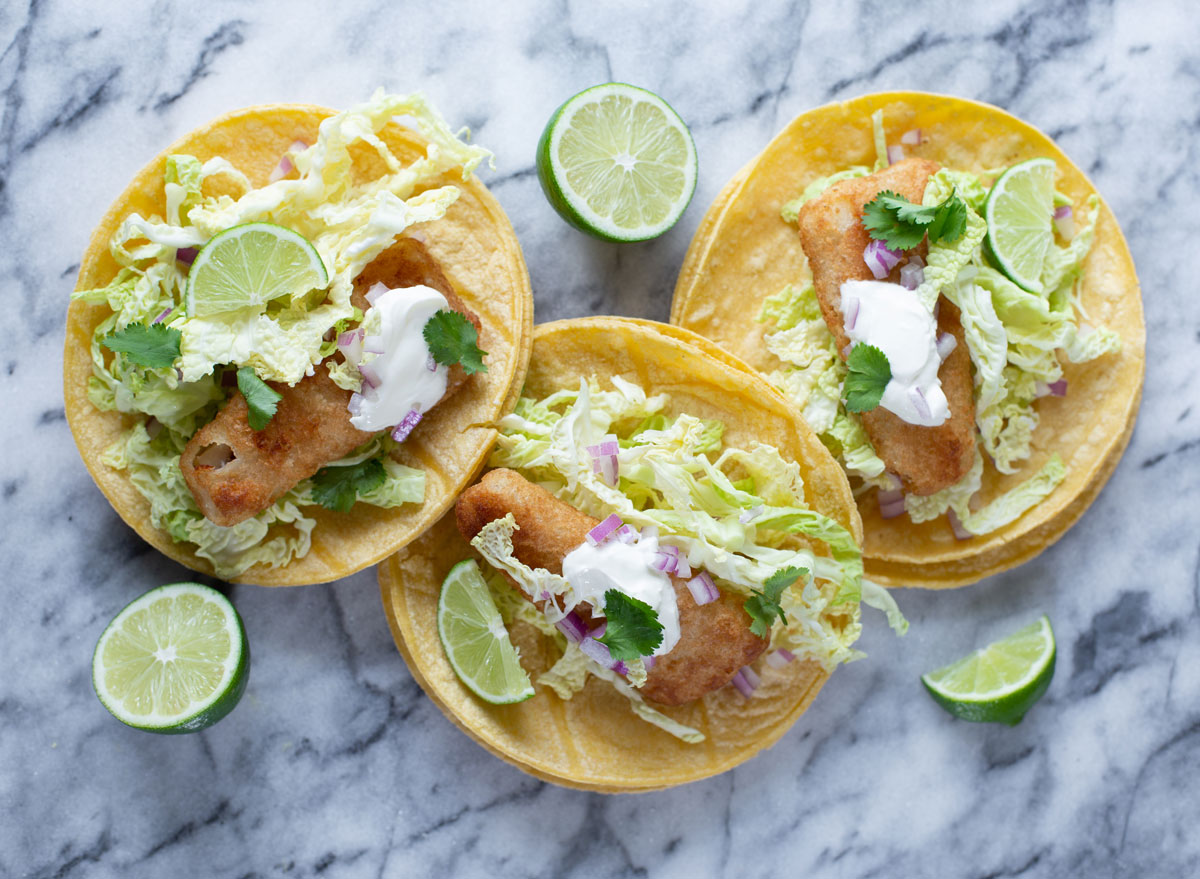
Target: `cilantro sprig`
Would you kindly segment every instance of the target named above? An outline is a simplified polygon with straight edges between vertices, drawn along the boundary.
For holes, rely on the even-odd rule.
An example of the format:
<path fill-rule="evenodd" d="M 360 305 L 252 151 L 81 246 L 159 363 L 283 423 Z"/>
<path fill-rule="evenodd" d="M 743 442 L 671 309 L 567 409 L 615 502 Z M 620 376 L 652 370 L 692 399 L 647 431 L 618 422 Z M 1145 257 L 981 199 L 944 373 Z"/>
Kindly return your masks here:
<path fill-rule="evenodd" d="M 885 354 L 876 346 L 860 343 L 854 346 L 850 352 L 847 361 L 849 371 L 844 383 L 847 410 L 856 413 L 870 411 L 879 405 L 884 391 L 892 375 L 890 364 Z"/>
<path fill-rule="evenodd" d="M 248 406 L 248 421 L 251 428 L 256 431 L 263 430 L 276 413 L 278 403 L 282 399 L 282 395 L 274 390 L 256 374 L 252 367 L 241 367 L 237 373 L 237 384 Z"/>
<path fill-rule="evenodd" d="M 338 512 L 348 512 L 356 501 L 359 494 L 365 493 L 380 486 L 386 478 L 386 472 L 381 461 L 376 458 L 371 458 L 354 465 L 321 468 L 311 479 L 313 488 L 312 495 L 314 501 L 327 509 Z"/>
<path fill-rule="evenodd" d="M 903 196 L 884 190 L 864 206 L 862 224 L 872 239 L 884 241 L 892 250 L 908 250 L 917 246 L 928 233 L 930 245 L 940 241 L 953 242 L 963 235 L 966 227 L 967 211 L 965 203 L 953 190 L 943 202 L 935 206 L 916 205 Z"/>
<path fill-rule="evenodd" d="M 597 640 L 607 646 L 613 658 L 617 660 L 634 660 L 642 656 L 649 655 L 662 644 L 663 626 L 651 606 L 616 589 L 608 589 L 604 596 L 604 611 L 606 619 L 605 634 Z"/>
<path fill-rule="evenodd" d="M 765 580 L 762 590 L 752 590 L 752 595 L 744 603 L 745 610 L 752 617 L 751 632 L 761 638 L 767 638 L 771 627 L 777 617 L 780 622 L 786 623 L 786 616 L 780 603 L 781 594 L 799 578 L 808 576 L 808 569 L 792 566 L 788 566 L 777 571 Z"/>
<path fill-rule="evenodd" d="M 124 354 L 129 361 L 140 366 L 151 368 L 169 368 L 180 355 L 182 334 L 178 329 L 170 328 L 163 324 L 132 323 L 121 329 L 108 333 L 101 341 L 102 345 L 112 351 Z"/>
<path fill-rule="evenodd" d="M 437 363 L 448 366 L 458 363 L 462 365 L 464 372 L 469 375 L 488 371 L 482 359 L 488 353 L 479 349 L 477 329 L 463 314 L 452 310 L 444 309 L 434 314 L 426 323 L 423 329 L 423 336 L 431 354 Z"/>

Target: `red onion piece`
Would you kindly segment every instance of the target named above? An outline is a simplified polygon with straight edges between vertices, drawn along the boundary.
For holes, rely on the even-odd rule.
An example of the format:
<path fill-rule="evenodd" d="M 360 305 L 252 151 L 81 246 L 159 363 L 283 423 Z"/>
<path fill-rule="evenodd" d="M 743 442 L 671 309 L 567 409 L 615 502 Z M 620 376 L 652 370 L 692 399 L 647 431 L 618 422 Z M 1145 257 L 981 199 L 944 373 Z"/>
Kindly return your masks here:
<path fill-rule="evenodd" d="M 1067 379 L 1061 379 L 1057 381 L 1049 383 L 1048 387 L 1051 395 L 1059 397 L 1065 397 L 1067 393 Z"/>
<path fill-rule="evenodd" d="M 392 432 L 392 438 L 398 442 L 403 442 L 417 425 L 420 421 L 422 417 L 422 413 L 415 409 L 408 412 L 400 423 L 396 425 Z"/>
<path fill-rule="evenodd" d="M 678 558 L 676 566 L 676 575 L 682 578 L 690 578 L 692 574 L 691 568 L 686 556 L 681 553 Z"/>
<path fill-rule="evenodd" d="M 189 247 L 185 248 L 179 248 L 176 252 L 176 260 L 184 263 L 190 265 L 193 263 L 198 253 L 198 249 Z"/>
<path fill-rule="evenodd" d="M 899 262 L 901 258 L 902 252 L 889 249 L 882 241 L 872 239 L 862 253 L 864 261 L 876 279 L 884 279 Z"/>
<path fill-rule="evenodd" d="M 745 679 L 752 689 L 756 689 L 760 685 L 761 681 L 759 675 L 753 670 L 751 666 L 745 666 L 740 670 Z"/>
<path fill-rule="evenodd" d="M 947 510 L 947 516 L 957 540 L 966 540 L 971 539 L 974 535 L 965 529 L 954 510 Z"/>
<path fill-rule="evenodd" d="M 902 489 L 902 483 L 900 479 L 896 474 L 889 472 L 885 472 L 883 475 L 888 479 L 892 490 L 898 491 Z"/>
<path fill-rule="evenodd" d="M 588 532 L 586 536 L 588 543 L 594 546 L 598 546 L 606 540 L 620 527 L 624 524 L 618 515 L 614 513 L 606 517 L 603 521 Z"/>
<path fill-rule="evenodd" d="M 358 368 L 364 381 L 370 388 L 374 389 L 379 387 L 381 380 L 375 369 L 368 364 L 360 364 Z"/>
<path fill-rule="evenodd" d="M 361 409 L 364 398 L 360 393 L 353 393 L 348 403 L 347 407 L 353 417 L 361 414 Z"/>
<path fill-rule="evenodd" d="M 377 281 L 368 291 L 365 297 L 370 305 L 374 305 L 378 298 L 389 290 L 386 284 Z"/>
<path fill-rule="evenodd" d="M 767 654 L 765 658 L 766 663 L 773 668 L 778 669 L 782 669 L 788 664 L 788 660 L 787 660 L 781 656 L 779 651 L 774 651 Z"/>
<path fill-rule="evenodd" d="M 652 655 L 642 656 L 643 665 L 647 671 L 652 670 L 656 663 L 656 657 Z"/>
<path fill-rule="evenodd" d="M 744 673 L 745 669 L 741 669 L 732 677 L 731 682 L 745 698 L 750 699 L 755 688 L 746 678 Z"/>
<path fill-rule="evenodd" d="M 632 544 L 638 540 L 638 534 L 634 529 L 628 525 L 622 525 L 615 533 L 615 537 L 621 542 L 627 544 Z"/>
<path fill-rule="evenodd" d="M 758 505 L 743 512 L 739 515 L 739 521 L 744 524 L 750 523 L 751 522 L 762 515 L 764 511 L 764 505 Z"/>
<path fill-rule="evenodd" d="M 943 361 L 954 351 L 957 345 L 957 339 L 953 334 L 947 332 L 939 335 L 936 342 L 937 352 L 940 360 Z"/>
<path fill-rule="evenodd" d="M 624 676 L 628 674 L 628 668 L 623 661 L 618 660 L 613 662 L 611 666 L 612 670 L 621 675 Z"/>
<path fill-rule="evenodd" d="M 654 569 L 666 573 L 674 573 L 676 569 L 678 560 L 677 558 L 660 551 L 656 553 L 651 565 Z"/>
<path fill-rule="evenodd" d="M 900 142 L 905 145 L 914 146 L 919 145 L 923 141 L 921 128 L 907 130 L 900 138 Z"/>
<path fill-rule="evenodd" d="M 587 635 L 579 644 L 581 651 L 596 662 L 606 668 L 612 668 L 615 664 L 612 658 L 609 648 L 591 635 Z"/>
<path fill-rule="evenodd" d="M 162 322 L 173 310 L 173 306 L 169 306 L 160 313 L 152 322 L 153 324 L 157 324 Z"/>
<path fill-rule="evenodd" d="M 901 161 L 905 158 L 905 153 L 903 147 L 899 145 L 892 145 L 887 147 L 888 164 L 895 164 Z"/>
<path fill-rule="evenodd" d="M 598 457 L 608 455 L 617 455 L 619 452 L 619 444 L 617 440 L 614 436 L 610 435 L 603 438 L 599 444 L 586 447 L 587 451 L 594 457 Z"/>
<path fill-rule="evenodd" d="M 900 269 L 900 284 L 908 290 L 916 290 L 924 281 L 924 275 L 923 266 L 910 261 Z"/>
<path fill-rule="evenodd" d="M 915 387 L 910 392 L 910 398 L 920 417 L 926 420 L 930 420 L 933 415 L 921 387 Z"/>
<path fill-rule="evenodd" d="M 857 297 L 851 297 L 845 308 L 845 318 L 844 325 L 846 330 L 853 330 L 860 310 L 861 302 Z"/>
<path fill-rule="evenodd" d="M 1072 207 L 1068 205 L 1063 205 L 1056 208 L 1053 213 L 1053 219 L 1060 219 L 1072 216 Z"/>
<path fill-rule="evenodd" d="M 881 490 L 876 493 L 881 517 L 885 519 L 895 518 L 905 512 L 904 493 L 900 490 Z"/>
<path fill-rule="evenodd" d="M 572 610 L 556 623 L 556 627 L 573 643 L 580 644 L 587 635 L 586 627 L 581 618 Z"/>
<path fill-rule="evenodd" d="M 295 168 L 289 159 L 285 154 L 281 159 L 277 166 L 271 173 L 268 178 L 269 183 L 276 182 L 286 176 Z"/>
<path fill-rule="evenodd" d="M 702 571 L 695 577 L 687 581 L 687 586 L 697 606 L 702 606 L 717 600 L 719 596 L 719 591 L 708 573 Z"/>
<path fill-rule="evenodd" d="M 427 357 L 426 366 L 427 370 L 431 372 L 436 372 L 437 368 L 437 363 L 432 354 Z"/>

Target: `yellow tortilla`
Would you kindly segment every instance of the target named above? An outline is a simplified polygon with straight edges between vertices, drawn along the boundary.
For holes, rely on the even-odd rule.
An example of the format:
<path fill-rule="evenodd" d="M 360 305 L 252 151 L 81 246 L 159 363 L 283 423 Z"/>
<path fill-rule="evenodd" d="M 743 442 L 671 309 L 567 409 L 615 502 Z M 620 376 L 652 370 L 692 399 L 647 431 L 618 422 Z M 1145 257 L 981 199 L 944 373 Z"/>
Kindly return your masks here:
<path fill-rule="evenodd" d="M 475 375 L 461 390 L 430 413 L 401 448 L 400 462 L 422 469 L 427 476 L 424 502 L 386 509 L 358 503 L 346 514 L 309 506 L 304 512 L 317 521 L 309 554 L 277 569 L 258 564 L 233 580 L 263 585 L 301 585 L 338 579 L 379 561 L 423 532 L 445 512 L 483 464 L 497 434 L 491 423 L 514 406 L 528 361 L 532 335 L 532 293 L 522 254 L 510 222 L 496 200 L 478 180 L 448 174 L 442 183 L 456 185 L 462 193 L 440 221 L 414 226 L 466 305 L 477 313 L 482 323 L 480 346 L 488 352 L 486 374 Z M 82 260 L 77 290 L 107 285 L 118 270 L 107 249 L 114 231 L 130 212 L 163 215 L 163 173 L 167 156 L 182 152 L 202 160 L 223 155 L 258 185 L 263 185 L 293 141 L 315 142 L 319 123 L 334 112 L 318 106 L 278 104 L 236 110 L 182 137 L 144 167 L 113 204 L 94 233 Z M 92 372 L 89 347 L 95 327 L 110 313 L 108 307 L 72 302 L 68 311 L 64 355 L 64 393 L 67 418 L 86 467 L 120 516 L 158 550 L 196 571 L 213 573 L 210 564 L 151 524 L 148 504 L 125 473 L 102 464 L 99 458 L 137 419 L 118 412 L 99 412 L 87 398 L 87 381 Z M 407 162 L 425 155 L 424 141 L 412 131 L 392 123 L 383 136 L 396 157 Z M 364 180 L 385 172 L 376 152 L 359 144 L 354 166 Z"/>
<path fill-rule="evenodd" d="M 794 119 L 717 197 L 690 246 L 676 286 L 670 319 L 717 342 L 755 369 L 770 372 L 781 364 L 763 345 L 764 325 L 756 320 L 764 299 L 790 284 L 812 278 L 795 229 L 780 218 L 780 209 L 814 180 L 853 165 L 875 162 L 870 114 L 881 109 L 888 142 L 896 145 L 904 132 L 919 127 L 926 142 L 904 148 L 907 155 L 932 159 L 952 168 L 977 172 L 1040 156 L 1052 158 L 1058 166 L 1057 188 L 1081 205 L 1096 188 L 1046 135 L 998 108 L 958 98 L 921 93 L 897 92 L 870 95 L 813 110 Z M 1110 208 L 1101 200 L 1094 244 L 1086 261 L 1079 289 L 1087 322 L 1120 333 L 1122 350 L 1082 364 L 1063 363 L 1069 389 L 1065 398 L 1046 397 L 1035 404 L 1041 421 L 1034 435 L 1032 454 L 1016 474 L 1005 476 L 986 465 L 981 497 L 985 502 L 1030 477 L 1057 451 L 1067 468 L 1066 480 L 1046 499 L 1012 523 L 988 535 L 958 542 L 945 518 L 914 525 L 906 514 L 888 521 L 880 518 L 873 492 L 866 494 L 860 509 L 865 527 L 866 576 L 889 586 L 951 587 L 965 585 L 1024 562 L 1056 540 L 1075 522 L 1103 487 L 1129 440 L 1140 399 L 1144 370 L 1145 332 L 1139 286 L 1128 247 Z"/>
<path fill-rule="evenodd" d="M 482 702 L 460 683 L 441 648 L 435 612 L 442 581 L 454 563 L 476 554 L 458 533 L 451 513 L 418 539 L 379 566 L 382 599 L 397 644 L 417 682 L 454 723 L 490 751 L 534 776 L 571 787 L 609 792 L 654 790 L 696 780 L 730 769 L 777 741 L 812 702 L 828 675 L 814 662 L 796 660 L 781 670 L 763 667 L 761 686 L 748 701 L 730 686 L 690 704 L 661 711 L 705 733 L 706 741 L 689 745 L 633 715 L 628 701 L 605 682 L 593 678 L 576 697 L 565 702 L 542 686 L 530 701 L 496 707 Z M 685 330 L 641 320 L 605 317 L 554 322 L 537 327 L 524 394 L 539 398 L 594 376 L 604 385 L 616 374 L 652 391 L 671 394 L 670 411 L 723 420 L 726 445 L 748 447 L 754 440 L 777 446 L 785 458 L 799 462 L 809 505 L 839 522 L 861 540 L 861 526 L 848 483 L 836 462 L 790 406 L 759 377 L 728 356 L 717 358 L 704 352 L 715 347 Z M 511 628 L 525 667 L 534 679 L 557 659 L 538 632 L 521 622 Z"/>

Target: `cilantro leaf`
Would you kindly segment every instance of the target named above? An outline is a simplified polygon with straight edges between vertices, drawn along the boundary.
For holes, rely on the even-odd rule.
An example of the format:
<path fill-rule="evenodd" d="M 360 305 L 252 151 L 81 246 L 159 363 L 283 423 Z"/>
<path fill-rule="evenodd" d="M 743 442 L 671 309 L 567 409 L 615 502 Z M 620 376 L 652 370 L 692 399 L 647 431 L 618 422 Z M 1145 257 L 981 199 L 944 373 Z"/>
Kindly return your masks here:
<path fill-rule="evenodd" d="M 605 634 L 598 640 L 608 647 L 613 658 L 617 660 L 633 660 L 645 655 L 650 655 L 663 641 L 663 626 L 651 606 L 616 589 L 608 589 L 604 597 L 604 611 L 606 619 Z"/>
<path fill-rule="evenodd" d="M 430 318 L 423 329 L 423 337 L 435 362 L 448 366 L 459 362 L 467 375 L 486 371 L 487 367 L 481 359 L 488 354 L 477 347 L 478 334 L 474 325 L 461 313 L 443 308 Z"/>
<path fill-rule="evenodd" d="M 917 246 L 927 233 L 930 245 L 941 241 L 952 242 L 960 238 L 966 229 L 967 207 L 954 191 L 942 202 L 935 206 L 918 205 L 891 191 L 883 191 L 863 207 L 862 223 L 871 238 L 884 241 L 893 250 L 907 250 Z"/>
<path fill-rule="evenodd" d="M 751 632 L 761 638 L 768 637 L 770 629 L 777 616 L 781 622 L 786 623 L 786 616 L 779 602 L 782 592 L 801 577 L 807 577 L 809 570 L 793 566 L 788 566 L 777 571 L 764 581 L 763 590 L 752 590 L 752 595 L 744 603 L 745 610 L 752 617 Z"/>
<path fill-rule="evenodd" d="M 182 334 L 178 329 L 170 328 L 162 324 L 131 323 L 122 329 L 108 333 L 100 344 L 112 351 L 122 353 L 132 362 L 138 365 L 151 368 L 170 368 L 180 353 Z"/>
<path fill-rule="evenodd" d="M 890 364 L 885 354 L 878 347 L 860 343 L 853 347 L 847 360 L 849 371 L 844 384 L 847 411 L 858 413 L 869 411 L 879 406 L 885 388 L 891 378 Z"/>
<path fill-rule="evenodd" d="M 252 430 L 259 431 L 265 428 L 275 413 L 282 396 L 259 378 L 251 367 L 241 367 L 237 373 L 237 384 L 248 406 L 248 421 Z"/>
<path fill-rule="evenodd" d="M 313 487 L 312 496 L 315 502 L 328 509 L 338 512 L 348 512 L 356 501 L 359 494 L 368 492 L 382 484 L 386 477 L 386 472 L 381 461 L 376 458 L 370 458 L 354 465 L 322 468 L 310 479 Z"/>

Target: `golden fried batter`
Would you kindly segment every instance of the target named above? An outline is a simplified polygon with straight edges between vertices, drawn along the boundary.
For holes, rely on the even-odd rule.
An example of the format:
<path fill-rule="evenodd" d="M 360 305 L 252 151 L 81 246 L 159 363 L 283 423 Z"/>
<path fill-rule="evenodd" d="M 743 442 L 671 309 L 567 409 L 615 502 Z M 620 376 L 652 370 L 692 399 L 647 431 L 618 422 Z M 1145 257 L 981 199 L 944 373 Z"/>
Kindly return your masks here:
<path fill-rule="evenodd" d="M 202 513 L 217 525 L 232 526 L 262 511 L 299 482 L 315 474 L 323 465 L 347 455 L 374 435 L 352 427 L 347 407 L 352 393 L 335 385 L 322 365 L 294 386 L 269 383 L 282 397 L 273 418 L 262 431 L 253 431 L 248 424 L 248 408 L 242 393 L 236 392 L 215 418 L 192 437 L 181 456 L 181 471 Z M 369 307 L 364 294 L 378 281 L 393 289 L 423 285 L 436 289 L 446 297 L 450 308 L 463 314 L 479 329 L 479 318 L 462 303 L 439 265 L 420 241 L 403 237 L 373 260 L 356 280 L 351 302 L 363 310 Z M 457 363 L 449 369 L 447 388 L 442 401 L 457 391 L 468 377 Z"/>
<path fill-rule="evenodd" d="M 728 683 L 740 668 L 755 660 L 766 648 L 768 642 L 750 632 L 750 620 L 739 597 L 723 593 L 718 601 L 698 607 L 684 581 L 672 576 L 680 617 L 680 640 L 668 654 L 658 658 L 640 692 L 647 698 L 665 705 L 685 704 Z M 597 522 L 512 470 L 500 469 L 491 471 L 461 495 L 456 506 L 456 519 L 460 531 L 469 541 L 488 523 L 511 512 L 520 528 L 513 536 L 514 554 L 523 564 L 561 574 L 563 557 L 580 545 Z M 586 622 L 591 622 L 590 608 L 584 603 L 575 609 Z"/>
<path fill-rule="evenodd" d="M 920 204 L 928 177 L 939 169 L 938 163 L 910 157 L 868 176 L 839 182 L 801 207 L 798 219 L 800 240 L 812 270 L 815 292 L 825 321 L 842 353 L 850 341 L 844 332 L 840 287 L 846 280 L 870 280 L 874 277 L 862 257 L 870 238 L 861 223 L 863 207 L 881 191 L 889 190 Z M 958 482 L 972 467 L 975 451 L 975 409 L 970 363 L 958 310 L 942 297 L 939 308 L 938 331 L 953 333 L 959 343 L 939 368 L 938 375 L 950 406 L 950 417 L 942 425 L 927 427 L 909 424 L 882 407 L 863 414 L 862 421 L 876 451 L 890 472 L 897 474 L 907 492 L 926 496 Z M 896 266 L 889 280 L 898 281 L 900 265 Z"/>

